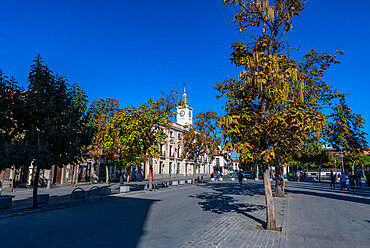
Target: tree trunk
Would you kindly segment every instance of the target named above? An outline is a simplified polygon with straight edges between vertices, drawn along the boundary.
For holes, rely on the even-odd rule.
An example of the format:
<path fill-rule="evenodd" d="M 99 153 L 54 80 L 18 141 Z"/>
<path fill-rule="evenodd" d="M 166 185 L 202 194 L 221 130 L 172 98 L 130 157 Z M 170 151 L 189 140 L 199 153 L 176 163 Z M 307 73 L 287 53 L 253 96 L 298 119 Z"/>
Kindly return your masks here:
<path fill-rule="evenodd" d="M 15 191 L 14 190 L 14 186 L 15 174 L 15 166 L 12 166 L 11 168 L 12 174 L 11 183 L 10 188 L 11 186 L 11 192 Z"/>
<path fill-rule="evenodd" d="M 276 180 L 275 197 L 284 197 L 285 195 L 285 183 L 283 173 L 283 168 L 282 164 L 281 159 L 280 157 L 277 157 L 275 162 Z"/>
<path fill-rule="evenodd" d="M 196 168 L 196 158 L 193 165 L 193 171 L 192 184 L 195 184 Z"/>
<path fill-rule="evenodd" d="M 150 160 L 149 158 L 147 163 L 146 161 L 144 164 L 144 179 L 149 180 L 150 180 L 150 171 L 149 160 Z"/>
<path fill-rule="evenodd" d="M 132 167 L 128 167 L 126 170 L 127 172 L 127 176 L 128 174 L 126 182 L 129 183 L 130 182 L 131 168 Z"/>
<path fill-rule="evenodd" d="M 38 185 L 40 170 L 39 166 L 37 166 L 36 169 L 35 177 L 34 177 L 33 194 L 33 208 L 38 208 L 38 196 L 37 198 L 38 192 L 37 194 L 38 189 Z"/>
<path fill-rule="evenodd" d="M 276 223 L 275 208 L 274 201 L 272 193 L 270 178 L 270 171 L 268 165 L 264 165 L 264 169 L 263 176 L 265 193 L 266 209 L 266 229 L 269 230 L 275 230 L 276 228 Z"/>
<path fill-rule="evenodd" d="M 106 184 L 109 184 L 109 168 L 107 164 L 106 165 Z"/>
<path fill-rule="evenodd" d="M 153 189 L 153 182 L 152 184 L 153 180 L 152 165 L 152 158 L 149 154 L 148 164 L 148 168 L 149 180 L 150 184 L 149 182 L 149 190 L 152 191 Z"/>
<path fill-rule="evenodd" d="M 77 171 L 78 167 L 75 165 L 73 165 L 72 180 L 72 187 L 76 187 L 76 183 L 77 179 L 76 181 Z"/>

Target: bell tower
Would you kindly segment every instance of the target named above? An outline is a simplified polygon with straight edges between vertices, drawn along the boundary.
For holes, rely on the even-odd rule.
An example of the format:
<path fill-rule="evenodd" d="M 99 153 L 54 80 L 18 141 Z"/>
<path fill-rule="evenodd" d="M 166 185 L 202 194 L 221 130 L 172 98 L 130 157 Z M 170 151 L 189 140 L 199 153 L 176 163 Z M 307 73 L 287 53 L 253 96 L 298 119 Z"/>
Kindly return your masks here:
<path fill-rule="evenodd" d="M 184 126 L 187 125 L 192 125 L 193 123 L 193 108 L 190 107 L 189 104 L 186 92 L 185 83 L 184 85 L 184 92 L 182 96 L 182 100 L 180 105 L 177 108 L 177 123 Z"/>

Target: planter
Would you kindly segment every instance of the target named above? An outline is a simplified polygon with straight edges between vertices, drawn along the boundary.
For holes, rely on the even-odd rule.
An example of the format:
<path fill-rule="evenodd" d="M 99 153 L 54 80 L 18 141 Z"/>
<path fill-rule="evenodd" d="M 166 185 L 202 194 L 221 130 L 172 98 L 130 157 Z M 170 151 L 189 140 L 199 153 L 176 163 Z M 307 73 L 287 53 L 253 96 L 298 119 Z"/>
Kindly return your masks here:
<path fill-rule="evenodd" d="M 39 194 L 37 197 L 39 205 L 40 204 L 47 204 L 49 201 L 49 194 Z"/>
<path fill-rule="evenodd" d="M 190 179 L 185 182 L 191 184 L 192 182 L 192 180 Z"/>
<path fill-rule="evenodd" d="M 223 178 L 219 178 L 219 181 L 223 181 Z"/>
<path fill-rule="evenodd" d="M 235 181 L 235 178 L 231 178 L 231 181 Z"/>
<path fill-rule="evenodd" d="M 111 188 L 101 188 L 101 194 L 104 195 L 110 195 L 111 193 Z"/>
<path fill-rule="evenodd" d="M 185 184 L 185 180 L 180 180 L 179 183 L 180 185 L 184 185 Z"/>
<path fill-rule="evenodd" d="M 244 180 L 246 183 L 247 179 L 248 178 L 243 178 L 243 182 Z"/>
<path fill-rule="evenodd" d="M 211 181 L 215 181 L 215 178 L 211 178 Z"/>
<path fill-rule="evenodd" d="M 120 186 L 120 193 L 125 193 L 130 191 L 130 186 Z"/>
<path fill-rule="evenodd" d="M 12 198 L 14 197 L 10 196 L 0 196 L 0 209 L 5 209 L 10 208 L 12 203 Z"/>
<path fill-rule="evenodd" d="M 178 181 L 172 181 L 172 185 L 175 186 L 179 185 L 178 184 Z"/>

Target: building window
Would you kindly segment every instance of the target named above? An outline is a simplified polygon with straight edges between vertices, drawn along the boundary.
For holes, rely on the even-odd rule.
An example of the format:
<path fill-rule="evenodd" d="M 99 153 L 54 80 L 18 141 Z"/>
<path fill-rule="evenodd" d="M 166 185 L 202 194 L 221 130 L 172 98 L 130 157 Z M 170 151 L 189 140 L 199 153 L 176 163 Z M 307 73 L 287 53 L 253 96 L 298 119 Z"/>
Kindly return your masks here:
<path fill-rule="evenodd" d="M 172 131 L 170 131 L 170 137 L 173 138 L 174 136 L 174 132 Z"/>

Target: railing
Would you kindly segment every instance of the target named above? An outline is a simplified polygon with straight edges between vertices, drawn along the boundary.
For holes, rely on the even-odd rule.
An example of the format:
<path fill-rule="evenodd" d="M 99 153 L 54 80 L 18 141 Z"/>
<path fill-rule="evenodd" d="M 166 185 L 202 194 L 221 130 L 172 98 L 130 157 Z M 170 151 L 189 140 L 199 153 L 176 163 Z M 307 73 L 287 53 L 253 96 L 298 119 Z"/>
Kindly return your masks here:
<path fill-rule="evenodd" d="M 82 191 L 83 195 L 84 202 L 86 202 L 86 194 L 84 190 L 82 188 L 78 187 L 79 188 L 75 188 L 72 192 L 70 196 L 70 203 L 72 201 L 72 197 L 74 200 L 73 196 L 74 192 L 78 190 Z M 83 199 L 79 197 L 80 198 L 74 198 L 77 199 Z"/>
<path fill-rule="evenodd" d="M 92 190 L 92 189 L 97 188 L 99 191 L 100 196 L 100 200 L 102 200 L 102 193 L 100 187 L 96 186 L 93 186 L 93 187 L 89 189 L 87 197 L 88 200 L 90 200 L 90 194 Z"/>

